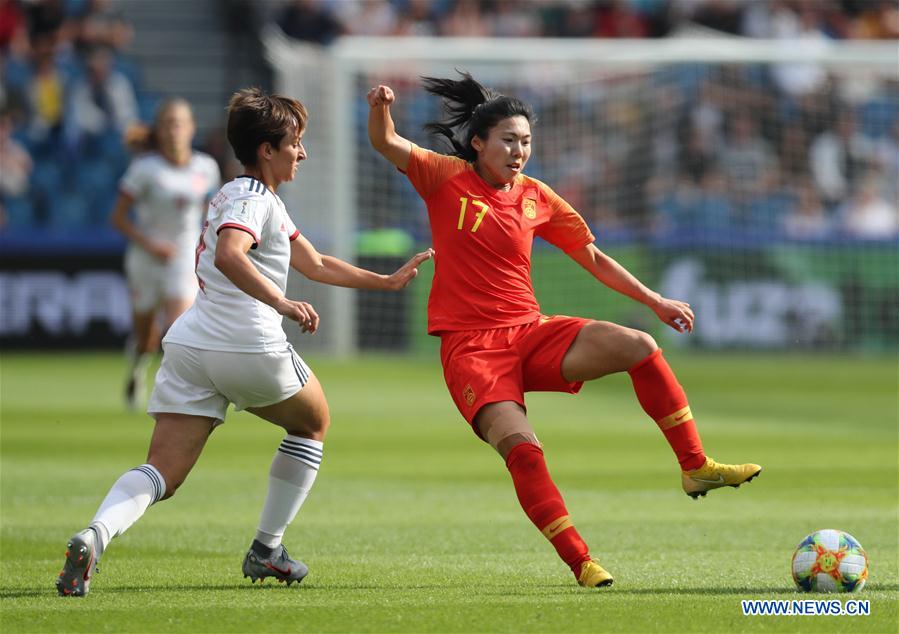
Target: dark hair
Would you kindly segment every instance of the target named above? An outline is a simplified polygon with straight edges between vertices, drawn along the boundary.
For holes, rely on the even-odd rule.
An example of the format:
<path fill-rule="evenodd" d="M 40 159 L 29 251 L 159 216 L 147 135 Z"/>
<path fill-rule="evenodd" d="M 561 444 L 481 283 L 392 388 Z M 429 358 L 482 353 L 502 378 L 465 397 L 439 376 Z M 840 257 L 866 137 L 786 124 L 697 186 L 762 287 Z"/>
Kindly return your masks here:
<path fill-rule="evenodd" d="M 277 148 L 288 132 L 302 133 L 307 124 L 307 110 L 301 102 L 295 99 L 278 95 L 269 95 L 258 88 L 245 88 L 234 93 L 229 102 L 228 111 L 227 138 L 238 160 L 244 166 L 255 166 L 257 162 L 257 148 L 266 142 Z"/>
<path fill-rule="evenodd" d="M 476 136 L 485 140 L 490 130 L 502 120 L 514 116 L 523 116 L 530 122 L 534 122 L 536 118 L 530 106 L 517 98 L 505 96 L 478 83 L 468 72 L 457 71 L 462 76 L 461 80 L 446 79 L 427 77 L 422 78 L 424 88 L 430 93 L 442 97 L 445 110 L 449 116 L 446 120 L 431 122 L 425 125 L 425 130 L 446 137 L 453 148 L 452 154 L 472 163 L 477 157 L 477 153 L 471 145 L 471 141 Z M 461 135 L 462 142 L 456 136 L 457 130 Z"/>

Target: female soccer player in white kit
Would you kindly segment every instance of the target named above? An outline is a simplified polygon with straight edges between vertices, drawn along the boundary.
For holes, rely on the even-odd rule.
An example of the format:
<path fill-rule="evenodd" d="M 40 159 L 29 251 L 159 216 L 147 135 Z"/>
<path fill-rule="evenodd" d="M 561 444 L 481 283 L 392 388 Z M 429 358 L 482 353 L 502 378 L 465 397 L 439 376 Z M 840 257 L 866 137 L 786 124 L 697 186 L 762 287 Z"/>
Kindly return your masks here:
<path fill-rule="evenodd" d="M 144 382 L 148 360 L 158 347 L 157 318 L 162 316 L 163 331 L 191 305 L 197 292 L 197 283 L 194 268 L 195 249 L 209 198 L 220 186 L 220 170 L 212 157 L 191 149 L 195 128 L 190 105 L 184 99 L 174 98 L 163 102 L 158 109 L 148 141 L 152 149 L 134 160 L 120 181 L 120 191 L 109 222 L 129 240 L 125 258 L 125 271 L 132 300 L 133 334 L 129 344 L 125 391 L 126 404 L 132 409 L 139 407 L 144 396 Z M 128 215 L 132 206 L 135 210 L 133 221 Z"/>
<path fill-rule="evenodd" d="M 243 574 L 254 580 L 271 576 L 288 583 L 299 581 L 309 572 L 304 564 L 291 558 L 281 543 L 282 536 L 305 499 L 315 479 L 323 454 L 323 441 L 330 421 L 327 402 L 316 377 L 289 344 L 281 324 L 284 316 L 298 323 L 304 331 L 316 332 L 320 319 L 310 304 L 284 297 L 289 266 L 315 281 L 351 288 L 401 290 L 417 275 L 417 265 L 432 256 L 431 250 L 417 254 L 391 276 L 379 275 L 318 252 L 295 226 L 275 191 L 281 183 L 293 180 L 299 162 L 307 157 L 301 141 L 308 115 L 300 101 L 251 89 L 237 91 L 229 103 L 228 139 L 247 173 L 222 187 L 211 201 L 196 255 L 200 291 L 194 304 L 172 325 L 163 341 L 165 352 L 147 410 L 156 420 L 146 463 L 123 474 L 106 496 L 88 528 L 77 533 L 69 542 L 64 567 L 56 582 L 60 595 L 86 595 L 97 562 L 112 538 L 123 533 L 153 503 L 171 497 L 190 472 L 215 425 L 222 423 L 229 402 L 285 429 L 287 434 L 276 452 L 270 468 L 269 488 L 255 538 L 243 562 Z"/>

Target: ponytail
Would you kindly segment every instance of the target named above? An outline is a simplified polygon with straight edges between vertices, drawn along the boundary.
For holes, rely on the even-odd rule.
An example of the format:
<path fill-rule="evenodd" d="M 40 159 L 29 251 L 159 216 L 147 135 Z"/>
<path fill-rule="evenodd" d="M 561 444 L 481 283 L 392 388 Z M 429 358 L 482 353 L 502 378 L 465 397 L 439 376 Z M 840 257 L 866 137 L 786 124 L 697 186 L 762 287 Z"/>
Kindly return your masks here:
<path fill-rule="evenodd" d="M 142 123 L 132 123 L 124 130 L 122 139 L 124 145 L 129 152 L 135 155 L 150 151 L 153 147 L 153 130 L 149 125 Z"/>
<path fill-rule="evenodd" d="M 459 80 L 425 77 L 421 78 L 426 91 L 443 99 L 444 108 L 448 116 L 445 120 L 430 122 L 425 125 L 425 130 L 443 137 L 449 142 L 453 150 L 451 154 L 472 163 L 477 157 L 477 153 L 471 145 L 472 139 L 476 136 L 486 140 L 490 130 L 502 120 L 514 116 L 524 116 L 530 123 L 536 119 L 530 107 L 519 99 L 505 96 L 480 84 L 468 72 L 458 71 L 463 79 Z M 457 131 L 461 136 L 461 142 L 456 135 Z"/>

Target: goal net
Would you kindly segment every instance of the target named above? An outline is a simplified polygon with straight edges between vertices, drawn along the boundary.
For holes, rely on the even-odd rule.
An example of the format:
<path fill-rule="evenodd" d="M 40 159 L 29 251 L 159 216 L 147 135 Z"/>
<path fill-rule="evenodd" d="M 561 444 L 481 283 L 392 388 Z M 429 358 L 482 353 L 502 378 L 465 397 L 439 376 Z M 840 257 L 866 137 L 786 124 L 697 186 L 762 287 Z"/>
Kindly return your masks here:
<path fill-rule="evenodd" d="M 899 75 L 896 44 L 749 41 L 744 39 L 584 40 L 346 38 L 325 49 L 294 42 L 273 31 L 265 39 L 278 90 L 303 99 L 312 114 L 304 142 L 310 155 L 295 182 L 285 187 L 285 200 L 299 227 L 321 251 L 388 273 L 415 251 L 431 244 L 425 207 L 405 178 L 368 146 L 366 90 L 379 83 L 391 84 L 398 96 L 392 112 L 399 133 L 425 148 L 447 149 L 423 131 L 423 124 L 442 117 L 440 101 L 422 91 L 420 76 L 452 77 L 457 69 L 469 71 L 483 84 L 526 101 L 535 109 L 534 151 L 525 172 L 547 183 L 584 216 L 598 238 L 597 245 L 661 294 L 690 302 L 697 314 L 696 331 L 689 337 L 666 331 L 646 308 L 603 287 L 557 249 L 535 240 L 532 275 L 543 312 L 608 320 L 654 332 L 668 347 L 883 350 L 899 348 Z M 291 280 L 291 293 L 311 300 L 323 317 L 320 335 L 301 345 L 346 355 L 361 350 L 432 350 L 437 343 L 425 335 L 425 307 L 433 268 L 429 262 L 409 289 L 399 294 L 349 291 L 318 286 L 298 277 Z"/>

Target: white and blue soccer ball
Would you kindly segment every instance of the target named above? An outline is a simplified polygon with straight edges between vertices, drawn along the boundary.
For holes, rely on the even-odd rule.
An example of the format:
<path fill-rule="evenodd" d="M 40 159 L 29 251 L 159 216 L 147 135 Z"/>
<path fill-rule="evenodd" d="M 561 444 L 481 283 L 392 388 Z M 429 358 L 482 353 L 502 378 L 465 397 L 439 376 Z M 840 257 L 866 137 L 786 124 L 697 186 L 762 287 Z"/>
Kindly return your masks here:
<path fill-rule="evenodd" d="M 834 529 L 817 530 L 805 538 L 798 546 L 792 558 L 792 576 L 799 590 L 807 592 L 858 592 L 864 587 L 868 576 L 868 559 L 865 551 L 859 542 L 847 532 Z"/>

